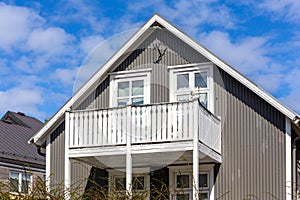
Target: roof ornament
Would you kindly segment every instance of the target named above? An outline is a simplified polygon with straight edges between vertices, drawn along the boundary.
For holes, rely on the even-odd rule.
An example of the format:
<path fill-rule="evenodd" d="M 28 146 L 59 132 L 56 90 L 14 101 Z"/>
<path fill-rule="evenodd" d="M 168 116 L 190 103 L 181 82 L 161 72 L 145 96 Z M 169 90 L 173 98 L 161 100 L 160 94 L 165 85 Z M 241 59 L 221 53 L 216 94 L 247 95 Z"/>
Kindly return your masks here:
<path fill-rule="evenodd" d="M 162 59 L 162 58 L 165 54 L 168 48 L 169 47 L 165 47 L 164 49 L 160 47 L 164 45 L 161 45 L 163 44 L 157 43 L 155 45 L 154 43 L 153 51 L 157 50 L 158 54 L 158 57 L 155 59 L 154 64 L 159 64 L 159 63 Z"/>

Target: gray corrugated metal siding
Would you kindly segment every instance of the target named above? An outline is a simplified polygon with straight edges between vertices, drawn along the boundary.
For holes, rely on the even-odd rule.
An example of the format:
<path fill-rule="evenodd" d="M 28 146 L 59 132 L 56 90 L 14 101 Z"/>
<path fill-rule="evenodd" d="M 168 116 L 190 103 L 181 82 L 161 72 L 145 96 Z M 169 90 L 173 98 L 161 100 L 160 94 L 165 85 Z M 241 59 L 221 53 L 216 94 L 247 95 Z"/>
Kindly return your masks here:
<path fill-rule="evenodd" d="M 235 80 L 223 71 L 215 70 L 217 80 L 215 84 L 215 98 L 216 96 L 215 110 L 217 115 L 221 116 L 223 124 L 222 133 L 222 153 L 223 161 L 219 170 L 216 181 L 216 192 L 215 197 L 220 197 L 224 195 L 221 199 L 243 199 L 248 198 L 252 195 L 260 199 L 285 199 L 285 137 L 284 133 L 285 127 L 285 116 L 279 112 L 244 86 Z"/>

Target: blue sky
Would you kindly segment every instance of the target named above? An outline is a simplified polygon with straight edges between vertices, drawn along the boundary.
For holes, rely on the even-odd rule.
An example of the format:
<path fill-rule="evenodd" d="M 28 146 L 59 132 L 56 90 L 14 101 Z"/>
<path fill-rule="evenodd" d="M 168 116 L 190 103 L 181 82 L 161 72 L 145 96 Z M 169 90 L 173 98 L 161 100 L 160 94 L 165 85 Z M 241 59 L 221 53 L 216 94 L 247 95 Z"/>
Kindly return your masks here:
<path fill-rule="evenodd" d="M 300 1 L 290 0 L 230 1 L 201 0 L 203 1 L 190 0 L 164 1 L 160 0 L 144 1 L 88 1 L 76 0 L 54 1 L 17 1 L 0 1 L 0 114 L 4 114 L 7 110 L 20 111 L 42 120 L 53 115 L 73 93 L 73 87 L 77 72 L 82 63 L 91 50 L 98 44 L 117 34 L 138 28 L 146 22 L 154 13 L 158 13 L 222 59 L 298 113 L 300 113 L 300 5 Z"/>

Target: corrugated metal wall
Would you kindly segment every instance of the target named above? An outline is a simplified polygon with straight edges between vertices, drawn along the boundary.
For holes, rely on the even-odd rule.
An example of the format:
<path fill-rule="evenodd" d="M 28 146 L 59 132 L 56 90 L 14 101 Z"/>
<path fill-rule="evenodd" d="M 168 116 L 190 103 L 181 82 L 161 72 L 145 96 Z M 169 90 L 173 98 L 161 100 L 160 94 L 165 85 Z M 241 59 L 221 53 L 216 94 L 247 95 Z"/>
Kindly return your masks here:
<path fill-rule="evenodd" d="M 52 186 L 56 187 L 60 185 L 63 187 L 65 172 L 64 174 L 65 160 L 65 154 L 64 156 L 65 148 L 65 131 L 64 133 L 65 126 L 64 122 L 55 129 L 55 130 L 51 135 L 51 148 L 50 152 L 51 160 L 50 166 L 51 174 L 50 181 Z M 85 163 L 75 160 L 71 160 L 71 184 L 72 188 L 77 190 L 75 191 L 78 191 L 83 190 L 86 185 L 87 181 L 87 177 L 89 176 L 89 173 L 91 166 Z"/>
<path fill-rule="evenodd" d="M 57 186 L 61 184 L 61 186 L 63 186 L 64 176 L 65 156 L 64 154 L 65 150 L 65 136 L 64 132 L 65 126 L 64 122 L 60 125 L 59 125 L 51 135 L 50 152 L 50 161 L 51 159 L 50 165 L 50 169 L 51 173 L 50 180 L 51 185 Z"/>
<path fill-rule="evenodd" d="M 285 119 L 284 115 L 279 112 L 244 86 L 235 80 L 223 71 L 215 68 L 215 98 L 216 96 L 215 107 L 216 115 L 221 116 L 223 124 L 222 131 L 222 153 L 223 161 L 220 167 L 216 180 L 215 192 L 216 191 L 215 197 L 220 197 L 224 195 L 221 199 L 226 199 L 230 200 L 235 199 L 256 199 L 285 199 Z"/>
<path fill-rule="evenodd" d="M 73 160 L 72 158 L 71 163 L 71 183 L 72 191 L 75 191 L 79 193 L 84 192 L 84 190 L 88 181 L 88 177 L 89 177 L 92 166 L 90 165 L 77 160 Z"/>
<path fill-rule="evenodd" d="M 284 116 L 271 106 L 227 74 L 215 67 L 214 74 L 216 81 L 214 89 L 215 95 L 215 113 L 221 117 L 222 121 L 222 152 L 223 162 L 220 167 L 216 176 L 215 197 L 223 197 L 220 199 L 238 199 L 251 198 L 266 199 L 273 199 L 274 196 L 278 199 L 285 199 L 285 147 L 284 128 L 285 120 Z M 180 41 L 173 35 L 167 32 L 163 29 L 157 29 L 151 34 L 147 40 L 142 43 L 138 49 L 132 52 L 128 52 L 129 57 L 116 67 L 114 71 L 152 68 L 151 81 L 151 102 L 155 103 L 160 102 L 165 102 L 169 100 L 169 75 L 167 69 L 167 65 L 176 65 L 188 63 L 193 63 L 208 62 L 208 60 L 187 45 Z M 94 108 L 105 108 L 109 107 L 109 78 L 107 78 L 77 107 L 77 109 Z M 52 171 L 57 173 L 57 177 L 63 177 L 64 161 L 64 143 L 62 143 L 64 137 L 63 132 L 53 140 L 51 151 L 52 159 L 56 161 L 51 163 L 51 167 Z M 87 174 L 80 169 L 72 168 L 72 174 L 80 174 L 84 175 Z M 162 53 L 168 46 L 164 56 L 160 60 L 158 51 L 154 48 L 159 48 Z"/>

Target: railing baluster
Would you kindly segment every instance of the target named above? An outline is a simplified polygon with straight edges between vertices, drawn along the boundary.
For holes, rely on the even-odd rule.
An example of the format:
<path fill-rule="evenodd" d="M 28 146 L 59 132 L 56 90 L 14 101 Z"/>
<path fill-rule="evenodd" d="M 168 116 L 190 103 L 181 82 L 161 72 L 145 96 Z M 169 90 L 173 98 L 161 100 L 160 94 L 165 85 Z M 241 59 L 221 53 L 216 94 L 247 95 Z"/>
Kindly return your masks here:
<path fill-rule="evenodd" d="M 69 144 L 70 147 L 74 146 L 74 113 L 70 112 L 69 117 L 70 118 L 65 120 L 69 120 L 69 127 L 70 125 L 69 134 L 70 134 L 69 139 L 70 139 Z"/>
<path fill-rule="evenodd" d="M 98 133 L 98 143 L 99 145 L 103 145 L 103 131 L 104 133 L 103 128 L 103 111 L 101 110 L 99 111 L 97 111 L 98 127 L 98 131 L 97 129 Z"/>
<path fill-rule="evenodd" d="M 107 125 L 108 127 L 107 118 L 108 112 L 107 110 L 103 110 L 103 131 L 102 138 L 103 136 L 102 140 L 103 138 L 102 142 L 103 140 L 103 145 L 106 145 L 107 143 L 107 127 L 108 129 Z"/>
<path fill-rule="evenodd" d="M 177 116 L 178 116 L 177 105 L 179 104 L 175 103 L 172 105 L 172 123 L 173 129 L 172 127 L 173 131 L 172 140 L 176 140 L 177 138 L 178 131 L 177 130 L 177 123 L 178 121 Z"/>
<path fill-rule="evenodd" d="M 157 126 L 156 131 L 157 137 L 157 141 L 161 141 L 162 139 L 162 131 L 161 127 L 162 123 L 162 111 L 161 113 L 162 108 L 161 105 L 157 105 Z"/>
<path fill-rule="evenodd" d="M 98 122 L 97 111 L 93 111 L 92 116 L 93 114 L 93 145 L 97 145 L 98 143 L 98 124 L 99 126 Z"/>
<path fill-rule="evenodd" d="M 141 116 L 142 123 L 141 128 L 141 141 L 146 141 L 146 137 L 145 136 L 146 130 L 148 127 L 147 128 L 146 117 L 146 111 L 147 113 L 146 108 L 144 105 L 142 108 L 141 106 L 141 113 L 142 111 Z"/>
<path fill-rule="evenodd" d="M 116 109 L 112 109 L 111 121 L 112 123 L 112 131 L 111 135 L 112 133 L 111 141 L 112 139 L 111 144 L 116 144 L 117 140 L 116 133 L 117 135 L 116 127 L 116 123 L 117 111 Z"/>
<path fill-rule="evenodd" d="M 88 145 L 93 145 L 93 139 L 92 141 L 93 135 L 93 115 L 91 114 L 94 114 L 90 111 L 86 114 L 88 114 L 88 120 L 87 118 L 88 128 L 89 126 L 88 131 Z"/>
<path fill-rule="evenodd" d="M 152 141 L 150 140 L 151 138 L 151 108 L 152 107 L 148 106 L 146 108 L 146 115 L 145 113 L 146 120 L 147 128 L 146 128 L 145 141 Z"/>
<path fill-rule="evenodd" d="M 79 124 L 80 128 L 79 126 L 79 146 L 83 146 L 84 144 L 84 118 L 83 120 L 84 116 L 84 114 L 82 111 L 79 116 L 79 122 L 80 120 Z"/>
<path fill-rule="evenodd" d="M 151 141 L 155 141 L 154 142 L 158 139 L 155 138 L 157 138 L 156 121 L 157 120 L 156 113 L 157 115 L 156 110 L 156 105 L 152 105 L 154 106 L 151 106 L 152 110 L 151 121 L 151 131 L 152 129 L 151 134 Z"/>
<path fill-rule="evenodd" d="M 167 107 L 166 105 L 162 105 L 162 112 L 161 110 L 162 116 L 162 134 L 161 132 L 162 136 L 162 141 L 166 141 L 167 139 Z"/>
<path fill-rule="evenodd" d="M 79 132 L 78 134 L 79 130 L 79 123 L 78 119 L 79 117 L 79 113 L 77 112 L 75 113 L 74 114 L 74 127 L 75 125 L 74 130 L 74 145 L 72 146 L 77 146 L 79 145 L 78 140 L 79 142 Z"/>
<path fill-rule="evenodd" d="M 107 117 L 108 124 L 107 131 L 108 129 L 107 134 L 107 138 L 108 144 L 112 144 L 112 125 L 113 127 L 112 122 L 113 113 L 112 109 L 109 109 L 108 112 L 108 119 Z"/>
<path fill-rule="evenodd" d="M 193 133 L 194 135 L 193 130 L 194 126 L 193 121 L 194 117 L 193 119 L 193 102 L 189 102 L 188 105 L 188 120 L 189 126 L 187 127 L 189 127 L 188 132 L 189 138 L 193 139 L 191 138 L 193 138 Z M 198 134 L 197 132 L 196 134 Z"/>
<path fill-rule="evenodd" d="M 118 108 L 116 114 L 116 142 L 117 144 L 121 144 L 121 134 L 122 136 L 121 129 L 121 110 L 122 109 Z"/>
<path fill-rule="evenodd" d="M 141 115 L 140 111 L 141 113 L 141 109 L 140 107 L 136 107 L 136 141 L 138 142 L 142 141 L 141 134 Z"/>
<path fill-rule="evenodd" d="M 84 140 L 84 146 L 87 146 L 88 144 L 88 138 L 89 132 L 88 128 L 89 130 L 88 121 L 89 121 L 88 118 L 88 112 L 84 112 L 84 134 L 83 132 L 84 136 L 83 134 Z"/>
<path fill-rule="evenodd" d="M 182 119 L 183 121 L 182 117 L 183 119 L 182 103 L 178 103 L 177 106 L 177 131 L 178 129 L 177 134 L 177 138 L 180 140 L 184 139 L 183 134 L 183 126 Z"/>
<path fill-rule="evenodd" d="M 172 124 L 172 104 L 168 104 L 167 107 L 167 125 L 168 123 L 167 130 L 167 135 L 166 139 L 169 140 L 173 139 L 172 138 L 172 134 L 173 130 L 171 129 L 173 129 Z"/>

